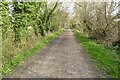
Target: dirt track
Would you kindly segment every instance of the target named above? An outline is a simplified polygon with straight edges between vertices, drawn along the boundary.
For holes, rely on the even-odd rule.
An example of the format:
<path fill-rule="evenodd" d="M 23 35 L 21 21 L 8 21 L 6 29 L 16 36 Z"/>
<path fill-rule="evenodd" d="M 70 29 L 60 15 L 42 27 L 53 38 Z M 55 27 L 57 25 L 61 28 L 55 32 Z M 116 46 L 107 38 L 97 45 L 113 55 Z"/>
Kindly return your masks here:
<path fill-rule="evenodd" d="M 85 53 L 83 49 L 76 40 L 75 36 L 74 36 L 72 31 L 69 28 L 68 30 L 54 40 L 52 41 L 47 45 L 40 51 L 35 55 L 32 57 L 28 59 L 20 66 L 14 69 L 10 74 L 5 77 L 20 78 L 93 78 L 97 77 L 98 73 L 91 63 L 90 59 L 86 53 Z"/>

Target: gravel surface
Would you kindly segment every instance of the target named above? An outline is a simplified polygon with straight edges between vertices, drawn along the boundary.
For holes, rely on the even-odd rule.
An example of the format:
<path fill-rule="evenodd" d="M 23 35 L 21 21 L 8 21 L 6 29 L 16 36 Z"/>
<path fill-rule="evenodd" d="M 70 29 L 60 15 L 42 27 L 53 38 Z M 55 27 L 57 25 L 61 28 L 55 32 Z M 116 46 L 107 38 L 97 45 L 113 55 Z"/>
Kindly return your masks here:
<path fill-rule="evenodd" d="M 84 50 L 77 41 L 73 33 L 70 29 L 67 29 L 63 34 L 52 41 L 48 44 L 41 50 L 35 55 L 29 58 L 20 66 L 15 68 L 11 73 L 4 77 L 7 78 L 94 78 L 98 77 L 98 73 L 92 63 L 90 57 L 86 54 Z"/>

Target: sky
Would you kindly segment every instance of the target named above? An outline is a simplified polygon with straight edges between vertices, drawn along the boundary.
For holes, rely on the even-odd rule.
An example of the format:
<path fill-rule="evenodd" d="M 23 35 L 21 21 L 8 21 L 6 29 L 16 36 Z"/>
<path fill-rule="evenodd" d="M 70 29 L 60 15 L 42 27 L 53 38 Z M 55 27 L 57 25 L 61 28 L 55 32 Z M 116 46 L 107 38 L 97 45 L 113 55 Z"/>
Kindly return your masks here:
<path fill-rule="evenodd" d="M 103 1 L 101 2 L 105 1 L 108 2 L 109 1 L 113 1 L 117 2 L 120 1 L 120 0 L 59 0 L 60 1 L 58 2 L 63 2 L 62 5 L 63 9 L 70 14 L 69 15 L 69 16 L 73 16 L 74 14 L 74 2 L 85 2 L 83 1 L 87 2 L 91 2 L 89 1 L 94 2 L 98 2 Z M 54 2 L 58 1 L 58 0 L 24 0 L 27 1 L 39 1 L 37 2 L 44 1 L 48 1 L 48 3 L 53 2 Z M 117 9 L 115 12 L 114 10 L 114 14 L 118 12 Z M 13 1 L 11 0 L 6 0 L 9 1 Z"/>
<path fill-rule="evenodd" d="M 74 14 L 74 2 L 101 2 L 99 1 L 104 2 L 104 1 L 107 2 L 114 1 L 115 2 L 119 2 L 120 0 L 60 0 L 58 1 L 63 2 L 62 6 L 64 7 L 65 11 L 69 13 L 69 16 L 73 16 Z M 117 12 L 118 14 L 118 9 L 116 9 L 113 13 L 114 16 Z M 53 1 L 55 0 L 51 0 Z"/>
<path fill-rule="evenodd" d="M 101 2 L 106 1 L 107 2 L 111 1 L 115 1 L 116 2 L 120 1 L 120 0 L 60 0 L 58 1 L 65 2 L 74 2 L 72 1 L 77 2 L 91 2 L 89 1 L 94 2 L 98 2 L 103 1 Z M 30 2 L 36 2 L 34 1 L 41 2 L 46 1 L 55 2 L 59 0 L 25 0 L 23 1 Z M 13 0 L 0 0 L 1 3 L 3 1 L 10 2 Z"/>
<path fill-rule="evenodd" d="M 65 11 L 69 13 L 69 16 L 72 16 L 74 13 L 74 2 L 71 0 L 67 1 L 69 2 L 64 2 L 64 0 L 60 0 L 63 1 L 62 7 L 63 6 L 65 10 Z"/>

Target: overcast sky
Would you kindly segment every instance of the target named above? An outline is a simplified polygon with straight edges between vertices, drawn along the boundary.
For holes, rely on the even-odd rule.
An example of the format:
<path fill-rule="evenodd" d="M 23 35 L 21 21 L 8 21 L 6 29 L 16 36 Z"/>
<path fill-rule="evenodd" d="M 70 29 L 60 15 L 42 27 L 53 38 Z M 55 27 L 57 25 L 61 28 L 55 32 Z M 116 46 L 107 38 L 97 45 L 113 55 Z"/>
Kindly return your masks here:
<path fill-rule="evenodd" d="M 69 15 L 70 16 L 74 15 L 74 2 L 101 2 L 99 1 L 103 2 L 106 1 L 104 2 L 109 2 L 114 1 L 115 2 L 119 2 L 120 0 L 60 0 L 58 1 L 63 2 L 62 6 L 64 7 L 64 11 L 65 9 L 67 13 L 68 11 Z M 113 15 L 117 13 L 118 11 L 118 9 L 116 9 L 113 13 Z M 53 1 L 55 0 L 51 0 Z"/>
<path fill-rule="evenodd" d="M 113 1 L 117 2 L 120 1 L 120 0 L 59 0 L 60 1 L 58 2 L 63 2 L 62 6 L 65 11 L 69 13 L 69 16 L 72 16 L 74 13 L 74 2 L 98 2 L 103 1 L 101 2 L 105 1 L 108 2 Z M 26 1 L 30 1 L 28 2 L 33 1 L 38 1 L 36 2 L 44 1 L 48 1 L 48 4 L 50 2 L 54 2 L 59 1 L 57 0 L 24 0 Z M 119 12 L 117 11 L 113 12 L 115 13 Z M 11 0 L 5 0 L 8 1 L 13 1 Z"/>
<path fill-rule="evenodd" d="M 67 1 L 69 2 L 64 2 L 64 0 L 63 0 L 63 4 L 62 5 L 66 11 L 67 12 L 69 13 L 69 16 L 72 16 L 74 12 L 74 2 L 71 0 Z"/>

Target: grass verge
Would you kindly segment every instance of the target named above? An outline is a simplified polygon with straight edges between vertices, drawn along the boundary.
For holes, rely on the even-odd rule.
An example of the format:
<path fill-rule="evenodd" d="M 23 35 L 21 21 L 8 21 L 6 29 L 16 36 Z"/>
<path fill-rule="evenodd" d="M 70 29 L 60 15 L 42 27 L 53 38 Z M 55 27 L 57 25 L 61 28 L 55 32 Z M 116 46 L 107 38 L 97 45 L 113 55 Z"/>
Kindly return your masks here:
<path fill-rule="evenodd" d="M 25 59 L 35 54 L 37 50 L 39 50 L 43 48 L 47 43 L 54 39 L 64 31 L 64 29 L 61 30 L 52 34 L 47 37 L 43 38 L 41 41 L 36 44 L 30 49 L 26 51 L 21 53 L 13 58 L 10 62 L 4 65 L 1 70 L 3 76 L 4 75 L 5 75 L 9 73 L 12 69 L 21 64 L 24 63 Z"/>
<path fill-rule="evenodd" d="M 94 42 L 88 38 L 84 35 L 79 32 L 75 31 L 75 36 L 76 36 L 79 43 L 85 48 L 87 52 L 91 57 L 93 61 L 94 61 L 96 65 L 102 72 L 106 73 L 112 77 L 113 78 L 118 78 L 118 54 L 113 50 L 107 49 L 103 46 L 100 44 L 98 44 Z"/>

